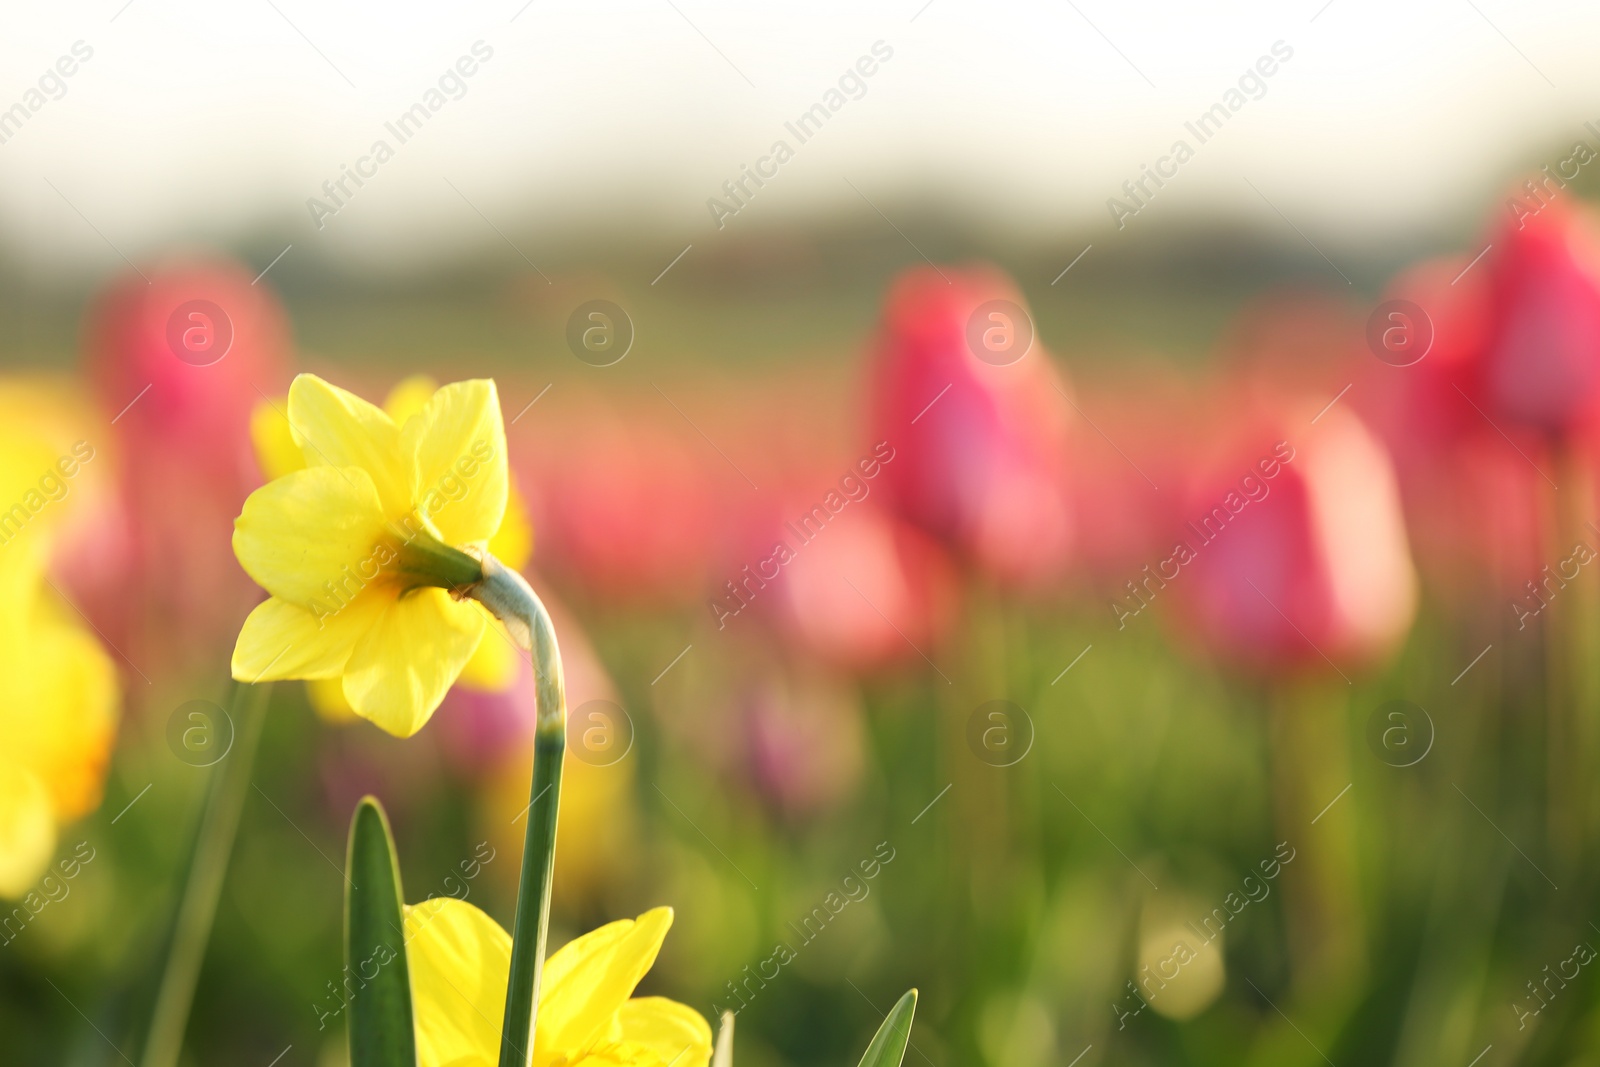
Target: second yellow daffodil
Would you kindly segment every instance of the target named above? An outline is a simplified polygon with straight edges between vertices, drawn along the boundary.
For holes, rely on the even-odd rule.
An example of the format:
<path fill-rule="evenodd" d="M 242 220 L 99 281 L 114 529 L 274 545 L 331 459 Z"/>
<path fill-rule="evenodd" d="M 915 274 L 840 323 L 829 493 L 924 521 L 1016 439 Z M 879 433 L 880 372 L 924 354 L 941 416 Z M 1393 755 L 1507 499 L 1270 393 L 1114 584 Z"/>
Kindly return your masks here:
<path fill-rule="evenodd" d="M 653 964 L 674 916 L 670 908 L 656 908 L 633 920 L 617 920 L 577 938 L 552 955 L 544 965 L 532 1060 L 533 1067 L 707 1067 L 712 1049 L 710 1027 L 693 1008 L 663 997 L 632 997 L 634 989 Z M 420 1067 L 489 1067 L 498 1061 L 512 938 L 496 922 L 471 904 L 447 896 L 405 908 L 405 929 Z"/>
<path fill-rule="evenodd" d="M 233 676 L 248 682 L 282 679 L 339 679 L 344 697 L 355 712 L 396 736 L 410 736 L 423 726 L 484 640 L 490 619 L 480 605 L 453 597 L 443 576 L 426 572 L 435 549 L 482 551 L 501 528 L 509 486 L 504 427 L 495 386 L 489 379 L 455 383 L 439 389 L 402 419 L 313 375 L 302 374 L 292 382 L 284 415 L 304 467 L 287 471 L 251 495 L 235 523 L 234 550 L 243 568 L 272 595 L 246 619 L 233 655 Z"/>

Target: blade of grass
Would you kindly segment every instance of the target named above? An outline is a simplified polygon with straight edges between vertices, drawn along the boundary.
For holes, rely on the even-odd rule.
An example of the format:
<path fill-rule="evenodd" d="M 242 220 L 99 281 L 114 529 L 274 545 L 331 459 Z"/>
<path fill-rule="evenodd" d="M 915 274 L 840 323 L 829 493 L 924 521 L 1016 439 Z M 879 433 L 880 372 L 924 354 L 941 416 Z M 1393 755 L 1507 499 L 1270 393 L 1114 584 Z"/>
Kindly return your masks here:
<path fill-rule="evenodd" d="M 859 1063 L 859 1067 L 899 1067 L 905 1054 L 909 1040 L 918 993 L 914 987 L 903 995 L 888 1014 L 875 1035 Z"/>
<path fill-rule="evenodd" d="M 403 895 L 392 835 L 382 807 L 374 797 L 363 797 L 352 819 L 348 846 L 345 927 L 346 978 L 354 978 L 360 983 L 349 1001 L 348 1034 L 351 1067 L 416 1067 L 415 1036 L 403 920 Z"/>
<path fill-rule="evenodd" d="M 250 779 L 273 684 L 235 684 L 231 702 L 233 719 L 239 723 L 233 748 L 212 771 L 203 815 L 190 854 L 183 893 L 174 916 L 166 955 L 141 1061 L 144 1067 L 174 1067 L 178 1060 L 201 967 Z"/>

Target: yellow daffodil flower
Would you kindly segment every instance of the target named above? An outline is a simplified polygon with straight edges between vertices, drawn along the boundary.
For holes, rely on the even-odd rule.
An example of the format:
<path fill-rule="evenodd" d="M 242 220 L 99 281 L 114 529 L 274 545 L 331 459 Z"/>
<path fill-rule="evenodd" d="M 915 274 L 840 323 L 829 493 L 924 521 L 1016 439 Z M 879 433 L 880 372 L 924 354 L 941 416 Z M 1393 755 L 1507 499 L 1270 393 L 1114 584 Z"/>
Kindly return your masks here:
<path fill-rule="evenodd" d="M 712 1051 L 710 1027 L 702 1016 L 690 1007 L 662 997 L 632 998 L 634 989 L 653 964 L 674 916 L 670 908 L 656 908 L 633 920 L 617 920 L 574 940 L 551 956 L 544 965 L 535 1030 L 532 1067 L 706 1067 Z M 419 1067 L 492 1067 L 498 1060 L 511 948 L 511 937 L 485 913 L 465 902 L 447 896 L 405 908 L 405 929 Z"/>
<path fill-rule="evenodd" d="M 283 415 L 303 465 L 294 470 L 268 418 L 257 418 L 252 428 L 266 468 L 280 475 L 250 496 L 235 524 L 234 551 L 244 569 L 272 595 L 245 620 L 233 655 L 233 677 L 252 682 L 277 679 L 340 680 L 343 696 L 353 710 L 396 736 L 410 736 L 426 722 L 483 642 L 491 618 L 479 604 L 454 598 L 440 575 L 428 569 L 437 549 L 483 551 L 502 526 L 509 484 L 504 428 L 494 382 L 480 379 L 444 386 L 420 404 L 412 390 L 401 419 L 315 376 L 303 373 L 292 383 Z"/>
<path fill-rule="evenodd" d="M 286 398 L 259 403 L 252 414 L 250 432 L 258 463 L 268 480 L 280 478 L 308 466 L 302 449 L 296 442 L 286 414 Z M 517 676 L 518 651 L 508 638 L 497 639 L 483 639 L 461 672 L 456 684 L 473 689 L 498 692 L 510 688 Z M 513 479 L 508 481 L 507 504 L 501 526 L 489 541 L 487 550 L 511 569 L 520 569 L 531 555 L 533 538 L 526 507 Z M 437 390 L 437 383 L 425 375 L 415 375 L 396 383 L 384 401 L 383 410 L 399 426 L 421 411 Z M 309 703 L 321 718 L 334 724 L 354 721 L 359 716 L 345 697 L 341 676 L 307 680 Z M 498 620 L 491 620 L 489 626 L 504 630 Z"/>
<path fill-rule="evenodd" d="M 45 569 L 54 533 L 72 504 L 70 490 L 64 490 L 62 447 L 23 429 L 29 413 L 10 418 L 7 404 L 0 404 L 0 897 L 21 898 L 44 871 L 54 854 L 59 826 L 98 807 L 114 730 L 119 691 L 114 665 L 77 615 L 46 585 Z"/>

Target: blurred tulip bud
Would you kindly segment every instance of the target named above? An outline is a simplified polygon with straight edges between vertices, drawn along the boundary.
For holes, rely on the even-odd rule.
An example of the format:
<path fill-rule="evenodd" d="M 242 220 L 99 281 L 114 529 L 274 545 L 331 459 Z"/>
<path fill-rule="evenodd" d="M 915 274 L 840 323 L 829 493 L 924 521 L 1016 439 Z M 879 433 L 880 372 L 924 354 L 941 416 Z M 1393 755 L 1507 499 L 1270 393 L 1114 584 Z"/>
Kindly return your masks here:
<path fill-rule="evenodd" d="M 1387 453 L 1353 414 L 1334 406 L 1310 424 L 1316 405 L 1305 405 L 1289 417 L 1245 418 L 1247 428 L 1205 466 L 1188 498 L 1191 517 L 1183 532 L 1188 557 L 1159 577 L 1178 583 L 1193 632 L 1225 659 L 1260 670 L 1353 668 L 1388 651 L 1406 634 L 1416 606 L 1416 587 L 1395 477 Z"/>
<path fill-rule="evenodd" d="M 250 273 L 230 263 L 179 266 L 120 281 L 97 301 L 88 324 L 88 369 L 122 455 L 121 523 L 127 534 L 125 570 L 109 588 L 94 591 L 89 609 L 116 644 L 149 673 L 210 660 L 253 597 L 252 584 L 231 557 L 232 525 L 246 495 L 260 482 L 250 438 L 251 412 L 263 396 L 279 396 L 287 384 L 288 340 L 284 312 L 264 286 L 252 286 Z"/>
<path fill-rule="evenodd" d="M 717 516 L 704 463 L 662 419 L 677 416 L 664 403 L 624 414 L 581 399 L 568 401 L 561 416 L 537 409 L 512 430 L 512 452 L 527 457 L 523 484 L 529 491 L 528 508 L 539 535 L 541 559 L 556 573 L 573 576 L 585 589 L 614 602 L 688 601 L 703 591 L 708 557 L 717 541 Z"/>
<path fill-rule="evenodd" d="M 745 696 L 743 720 L 748 748 L 745 762 L 758 793 L 778 812 L 790 818 L 811 817 L 837 806 L 853 793 L 860 780 L 864 764 L 861 718 L 853 692 L 814 673 L 785 678 L 774 673 L 758 681 Z"/>
<path fill-rule="evenodd" d="M 953 569 L 939 547 L 918 531 L 897 520 L 872 500 L 853 503 L 810 542 L 797 544 L 792 558 L 774 579 L 770 603 L 781 625 L 812 654 L 827 664 L 849 670 L 868 670 L 921 657 L 916 649 L 938 641 L 952 620 L 955 598 Z M 799 541 L 791 534 L 788 543 Z"/>
<path fill-rule="evenodd" d="M 1036 338 L 1017 289 L 996 269 L 939 270 L 919 268 L 902 275 L 889 292 L 877 348 L 871 406 L 874 439 L 886 441 L 896 457 L 884 467 L 882 478 L 888 500 L 897 513 L 1002 580 L 1018 583 L 1058 575 L 1068 558 L 1073 526 L 1065 474 L 1067 403 L 1060 379 Z M 984 348 L 992 342 L 1000 355 Z"/>
<path fill-rule="evenodd" d="M 1600 243 L 1593 212 L 1561 197 L 1541 203 L 1536 213 L 1520 214 L 1500 229 L 1481 268 L 1487 276 L 1488 320 L 1481 369 L 1483 394 L 1495 416 L 1501 415 L 1553 434 L 1564 434 L 1593 419 L 1600 404 Z"/>
<path fill-rule="evenodd" d="M 1422 261 L 1394 279 L 1374 313 L 1378 320 L 1369 327 L 1369 345 L 1390 327 L 1421 330 L 1430 340 L 1418 362 L 1395 366 L 1372 358 L 1347 400 L 1382 437 L 1395 462 L 1418 560 L 1446 593 L 1483 591 L 1483 577 L 1490 576 L 1499 590 L 1515 590 L 1539 568 L 1547 536 L 1541 496 L 1546 487 L 1538 464 L 1550 470 L 1549 443 L 1539 432 L 1505 419 L 1492 423 L 1485 407 L 1480 357 L 1485 350 L 1489 313 L 1489 275 L 1467 255 Z"/>

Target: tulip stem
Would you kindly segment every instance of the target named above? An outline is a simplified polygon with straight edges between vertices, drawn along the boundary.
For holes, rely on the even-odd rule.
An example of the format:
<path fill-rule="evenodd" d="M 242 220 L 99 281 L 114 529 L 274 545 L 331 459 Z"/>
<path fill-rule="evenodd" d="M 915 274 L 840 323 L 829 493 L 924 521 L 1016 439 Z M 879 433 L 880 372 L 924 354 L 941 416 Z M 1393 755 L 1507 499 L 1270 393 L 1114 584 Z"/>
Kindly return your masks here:
<path fill-rule="evenodd" d="M 142 1057 L 143 1067 L 171 1067 L 178 1062 L 195 990 L 251 776 L 272 685 L 268 683 L 256 685 L 236 684 L 231 708 L 238 725 L 234 745 L 210 779 L 204 811 L 194 839 L 182 896 L 177 906 Z"/>
<path fill-rule="evenodd" d="M 534 760 L 524 848 L 516 906 L 499 1067 L 526 1067 L 532 1060 L 538 996 L 546 951 L 565 733 L 566 708 L 563 676 L 556 636 L 546 608 L 522 576 L 487 554 L 483 559 L 483 579 L 467 592 L 504 623 L 516 644 L 533 654 L 537 697 Z"/>

